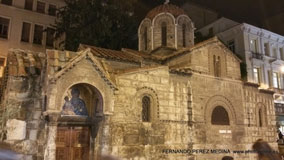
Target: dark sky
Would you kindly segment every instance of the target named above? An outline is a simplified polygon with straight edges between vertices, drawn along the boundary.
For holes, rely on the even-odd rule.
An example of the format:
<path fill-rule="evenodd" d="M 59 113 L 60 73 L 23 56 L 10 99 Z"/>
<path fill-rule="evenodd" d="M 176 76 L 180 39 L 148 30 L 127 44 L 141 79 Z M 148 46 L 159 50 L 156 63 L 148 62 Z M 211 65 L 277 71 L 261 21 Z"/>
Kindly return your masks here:
<path fill-rule="evenodd" d="M 284 0 L 171 0 L 170 3 L 180 6 L 184 3 L 188 2 L 192 2 L 213 10 L 217 12 L 222 16 L 232 19 L 241 23 L 245 22 L 256 26 L 270 30 L 279 34 L 284 35 Z M 143 0 L 143 4 L 144 3 L 151 8 L 145 8 L 143 9 L 148 10 L 160 4 L 163 4 L 164 0 Z"/>

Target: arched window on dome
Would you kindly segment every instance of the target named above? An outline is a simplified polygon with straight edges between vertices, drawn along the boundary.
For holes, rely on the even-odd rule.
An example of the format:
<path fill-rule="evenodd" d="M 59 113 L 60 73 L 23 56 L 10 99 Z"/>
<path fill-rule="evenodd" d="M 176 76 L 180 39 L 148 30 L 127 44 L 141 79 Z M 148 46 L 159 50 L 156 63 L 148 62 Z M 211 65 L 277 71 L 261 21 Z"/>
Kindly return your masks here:
<path fill-rule="evenodd" d="M 151 117 L 150 112 L 151 112 L 150 110 L 151 102 L 150 97 L 146 96 L 145 95 L 142 99 L 142 121 L 145 122 L 150 122 L 150 115 Z"/>
<path fill-rule="evenodd" d="M 145 27 L 144 31 L 143 35 L 144 33 L 143 37 L 144 35 L 144 46 L 145 48 L 144 47 L 145 51 L 148 49 L 148 39 L 147 32 L 148 28 L 146 27 Z"/>
<path fill-rule="evenodd" d="M 186 47 L 186 24 L 183 24 L 182 27 L 182 37 L 183 43 L 183 47 Z"/>
<path fill-rule="evenodd" d="M 216 125 L 230 125 L 230 123 L 228 113 L 225 108 L 221 106 L 216 106 L 218 107 L 215 107 L 212 113 L 211 120 L 211 124 Z"/>
<path fill-rule="evenodd" d="M 161 34 L 162 46 L 166 46 L 167 44 L 167 26 L 166 22 L 162 22 L 161 27 Z"/>

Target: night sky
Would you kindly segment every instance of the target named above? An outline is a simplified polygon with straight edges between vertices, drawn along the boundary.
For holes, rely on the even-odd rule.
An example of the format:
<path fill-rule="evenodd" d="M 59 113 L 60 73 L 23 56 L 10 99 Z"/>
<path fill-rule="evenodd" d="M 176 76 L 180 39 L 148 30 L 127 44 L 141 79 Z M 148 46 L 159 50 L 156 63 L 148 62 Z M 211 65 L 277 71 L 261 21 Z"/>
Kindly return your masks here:
<path fill-rule="evenodd" d="M 279 34 L 284 35 L 284 0 L 171 0 L 170 3 L 180 6 L 187 2 L 192 2 L 213 10 L 220 14 L 220 15 L 231 19 L 241 23 L 245 22 L 262 28 L 270 30 Z M 148 6 L 144 8 L 146 11 L 160 4 L 164 4 L 164 0 L 142 0 Z"/>

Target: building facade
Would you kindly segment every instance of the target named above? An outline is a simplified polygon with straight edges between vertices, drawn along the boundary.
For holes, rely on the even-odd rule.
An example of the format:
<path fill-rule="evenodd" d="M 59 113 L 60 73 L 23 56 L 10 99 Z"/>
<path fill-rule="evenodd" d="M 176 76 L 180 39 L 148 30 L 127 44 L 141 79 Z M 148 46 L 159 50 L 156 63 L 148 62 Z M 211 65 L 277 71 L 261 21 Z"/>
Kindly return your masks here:
<path fill-rule="evenodd" d="M 278 124 L 282 132 L 284 131 L 283 125 L 284 125 L 283 121 L 284 119 L 282 116 L 284 112 L 284 91 L 283 93 L 284 85 L 284 36 L 244 23 L 240 24 L 226 18 L 221 18 L 215 22 L 199 30 L 203 35 L 209 34 L 210 31 L 219 38 L 235 53 L 241 56 L 246 64 L 247 68 L 247 76 L 246 78 L 248 82 L 259 84 L 260 88 L 270 89 L 275 91 L 274 98 L 275 107 L 277 112 Z"/>
<path fill-rule="evenodd" d="M 10 48 L 17 48 L 30 50 L 38 52 L 44 52 L 48 48 L 54 48 L 54 29 L 52 26 L 55 22 L 57 9 L 65 5 L 63 0 L 20 0 L 22 1 L 14 0 L 1 0 L 0 3 L 0 57 L 1 57 L 0 61 L 1 69 L 0 74 L 2 77 L 3 67 L 5 64 L 5 60 L 7 55 Z"/>
<path fill-rule="evenodd" d="M 251 150 L 252 144 L 258 139 L 264 139 L 275 148 L 277 134 L 276 130 L 275 111 L 273 105 L 273 91 L 259 88 L 253 83 L 248 83 L 241 80 L 240 66 L 241 60 L 237 57 L 222 43 L 215 37 L 198 44 L 194 44 L 194 24 L 182 9 L 170 4 L 163 4 L 150 11 L 140 25 L 138 30 L 139 42 L 139 51 L 128 49 L 118 51 L 80 44 L 78 52 L 47 50 L 46 54 L 18 49 L 11 50 L 8 56 L 6 79 L 3 101 L 3 105 L 9 113 L 8 120 L 6 124 L 7 132 L 5 141 L 10 143 L 28 158 L 35 158 L 49 160 L 90 159 L 101 160 L 103 155 L 111 155 L 127 160 L 144 160 L 148 159 L 155 160 L 219 160 L 226 155 L 238 160 L 249 160 L 256 159 L 256 153 L 246 154 L 234 151 Z"/>

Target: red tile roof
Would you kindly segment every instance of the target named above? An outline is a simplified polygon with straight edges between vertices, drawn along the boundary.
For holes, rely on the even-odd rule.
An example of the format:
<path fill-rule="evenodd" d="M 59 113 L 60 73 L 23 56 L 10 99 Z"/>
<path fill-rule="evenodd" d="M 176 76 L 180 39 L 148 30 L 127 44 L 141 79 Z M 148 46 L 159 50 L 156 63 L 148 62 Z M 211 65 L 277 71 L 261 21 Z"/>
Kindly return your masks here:
<path fill-rule="evenodd" d="M 83 50 L 89 48 L 91 49 L 91 51 L 94 55 L 95 56 L 105 58 L 119 60 L 138 63 L 141 61 L 141 57 L 138 55 L 129 54 L 128 52 L 119 51 L 108 49 L 93 46 L 85 45 L 81 44 L 78 50 Z"/>
<path fill-rule="evenodd" d="M 160 5 L 156 7 L 150 11 L 148 13 L 146 16 L 146 18 L 152 19 L 157 15 L 161 13 L 166 12 L 171 13 L 174 17 L 178 17 L 179 15 L 186 14 L 183 9 L 182 9 L 175 5 L 169 4 L 162 4 L 164 5 Z"/>

